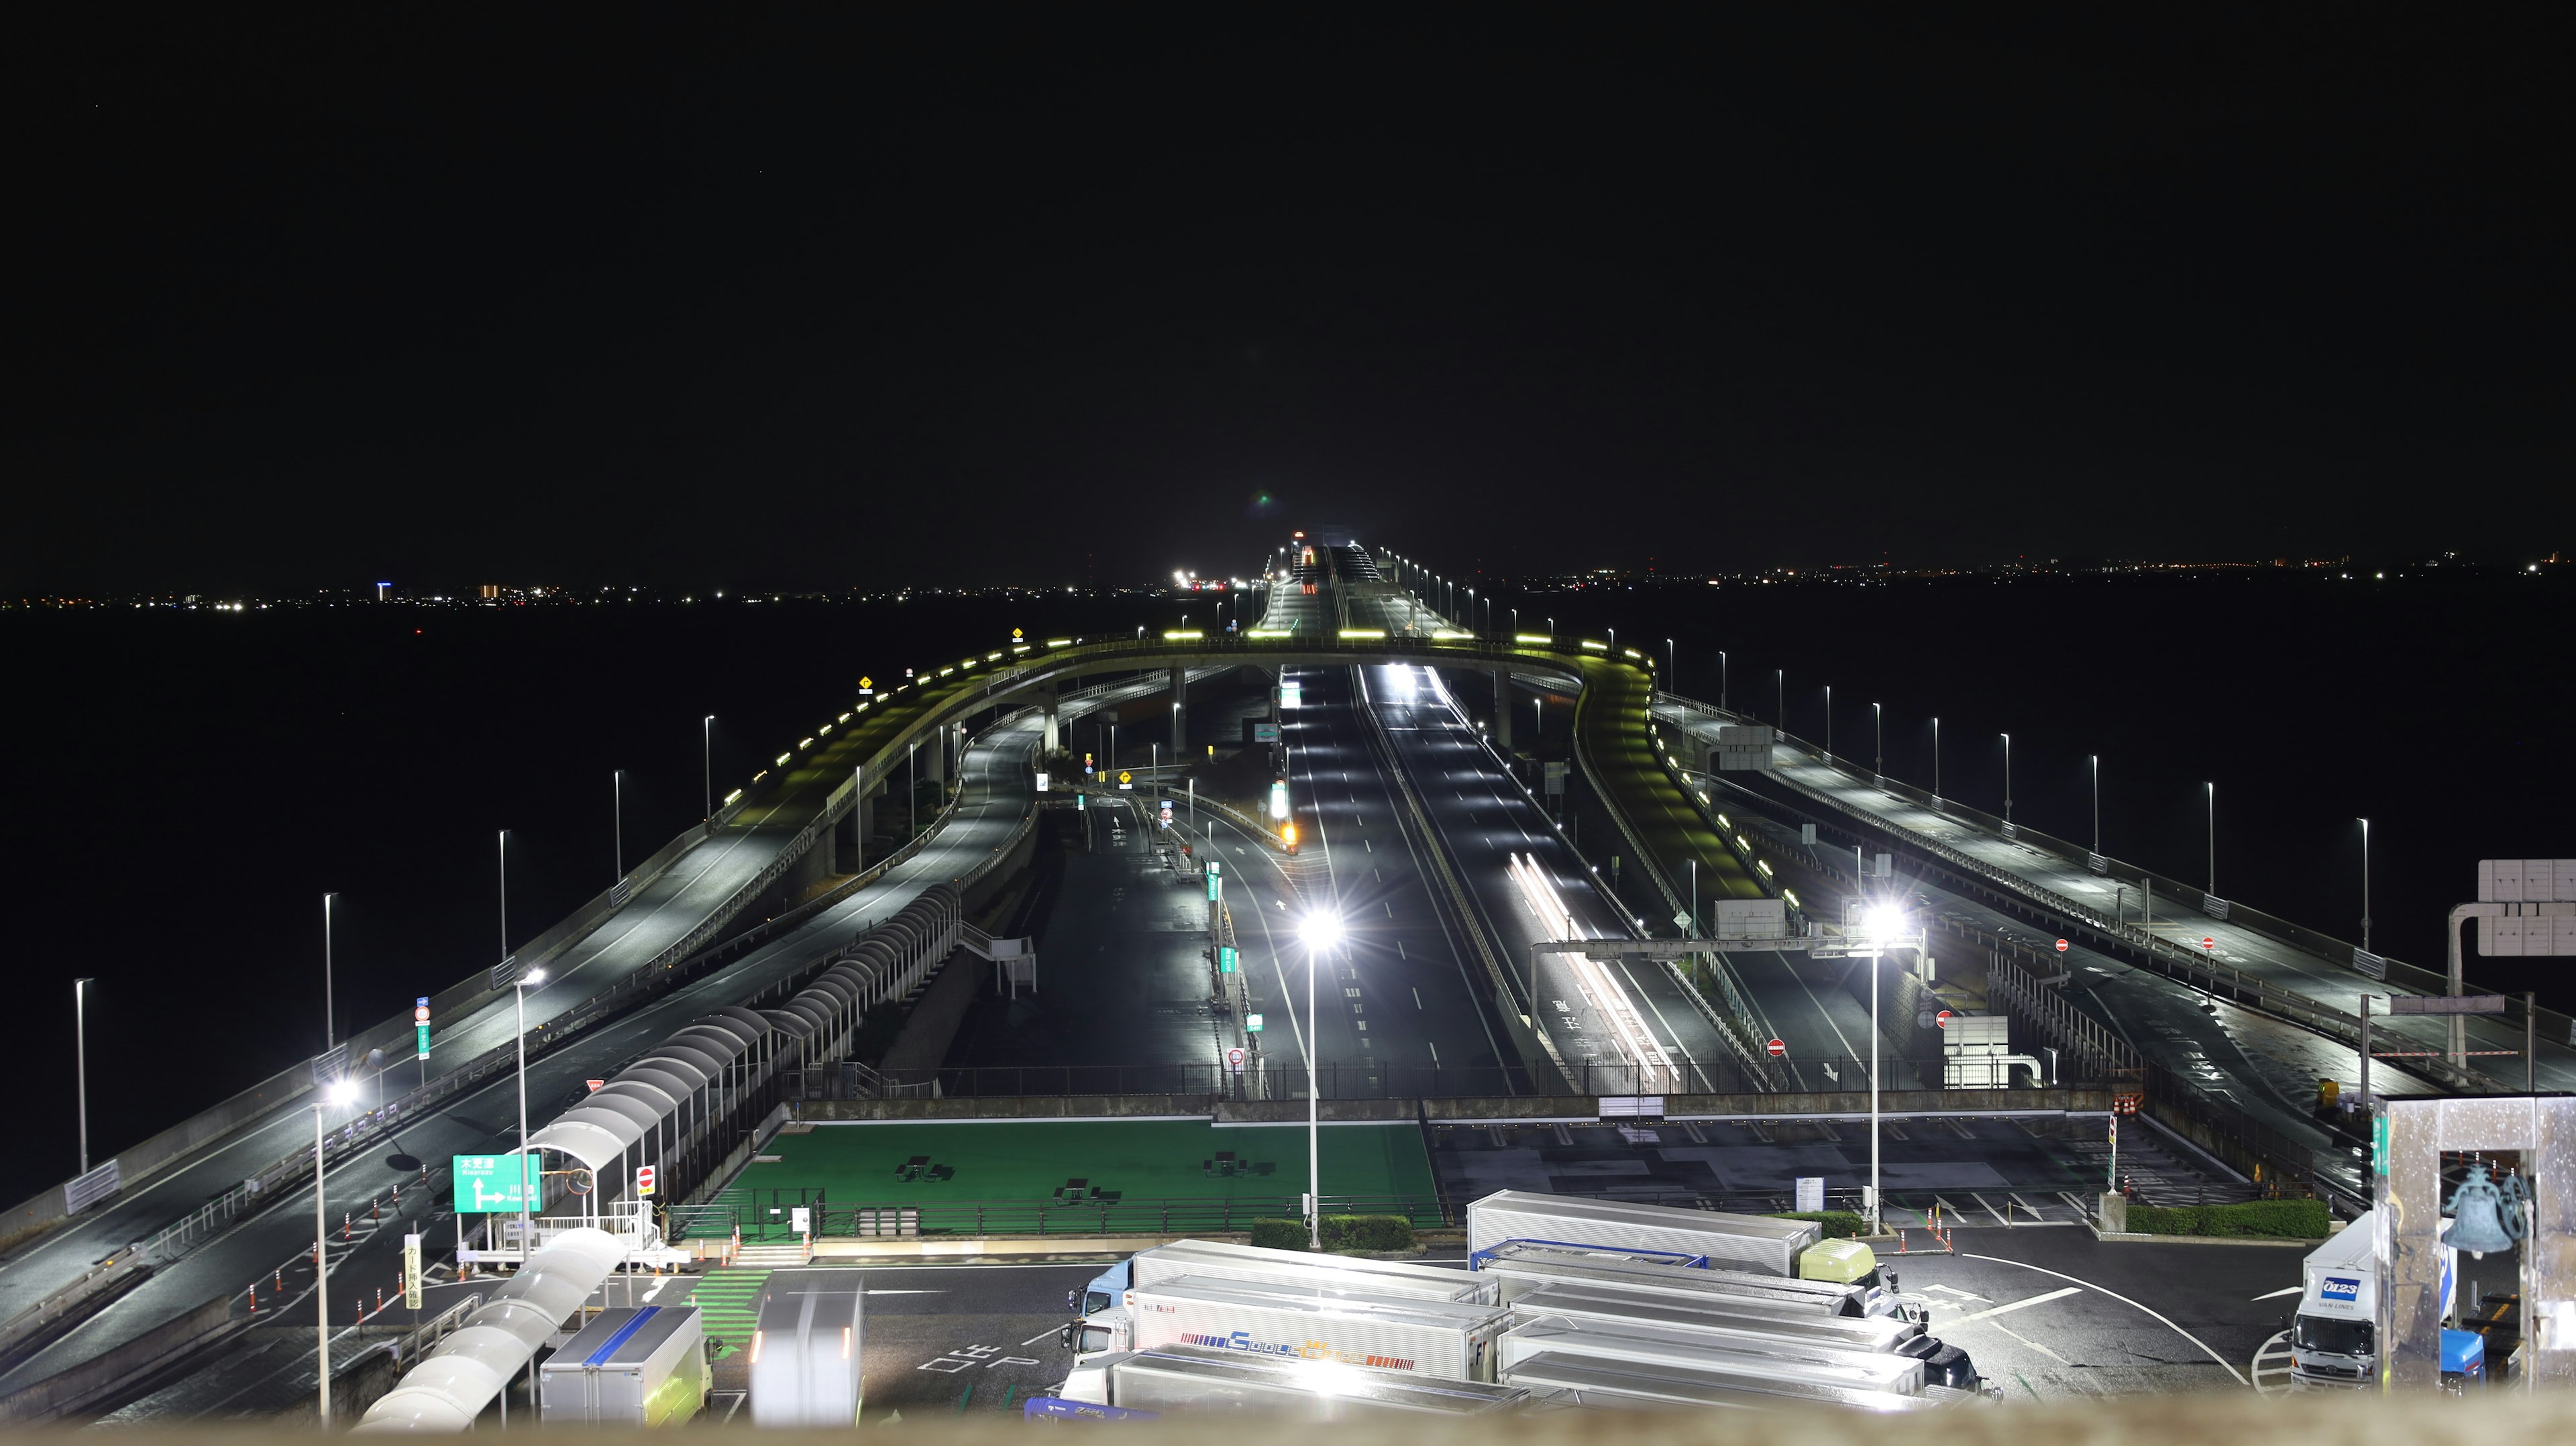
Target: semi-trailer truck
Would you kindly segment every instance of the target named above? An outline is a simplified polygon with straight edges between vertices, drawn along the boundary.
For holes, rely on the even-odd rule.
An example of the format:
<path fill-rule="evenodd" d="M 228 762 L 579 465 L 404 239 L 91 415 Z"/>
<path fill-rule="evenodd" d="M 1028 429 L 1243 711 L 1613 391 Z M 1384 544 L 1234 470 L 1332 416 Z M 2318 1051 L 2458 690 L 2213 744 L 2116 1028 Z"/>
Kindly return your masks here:
<path fill-rule="evenodd" d="M 1468 1209 L 1469 1250 L 1477 1254 L 1513 1240 L 1563 1247 L 1661 1253 L 1686 1266 L 1707 1266 L 1781 1277 L 1857 1285 L 1872 1292 L 1872 1310 L 1897 1287 L 1868 1246 L 1856 1241 L 1826 1241 L 1821 1223 L 1529 1192 L 1499 1191 L 1473 1202 Z"/>
<path fill-rule="evenodd" d="M 1927 1383 L 1963 1390 L 1977 1389 L 1980 1381 L 1969 1353 L 1928 1334 L 1920 1322 L 1893 1316 L 1858 1317 L 1830 1316 L 1749 1300 L 1688 1301 L 1618 1287 L 1564 1284 L 1544 1286 L 1518 1294 L 1509 1307 L 1516 1325 L 1554 1317 L 1609 1330 L 1655 1329 L 1702 1332 L 1732 1340 L 1786 1339 L 1818 1345 L 1902 1355 L 1923 1361 Z"/>
<path fill-rule="evenodd" d="M 1493 1380 L 1493 1343 L 1513 1324 L 1510 1312 L 1498 1306 L 1356 1293 L 1316 1287 L 1264 1286 L 1249 1282 L 1187 1277 L 1126 1290 L 1123 1301 L 1140 1350 L 1184 1344 L 1279 1359 L 1317 1361 L 1470 1380 Z"/>
<path fill-rule="evenodd" d="M 2305 1389 L 2355 1388 L 2367 1384 L 2375 1376 L 2378 1352 L 2375 1336 L 2376 1301 L 2380 1285 L 2374 1261 L 2375 1209 L 2363 1212 L 2338 1233 L 2316 1247 L 2303 1262 L 2301 1298 L 2291 1329 L 2292 1386 Z M 2444 1246 L 2440 1266 L 2440 1318 L 2450 1324 L 2456 1305 L 2457 1250 Z"/>
<path fill-rule="evenodd" d="M 1548 1284 L 1604 1284 L 1689 1299 L 1732 1296 L 1763 1300 L 1828 1315 L 1857 1316 L 1900 1313 L 1894 1299 L 1858 1284 L 1786 1278 L 1744 1271 L 1674 1265 L 1666 1253 L 1566 1248 L 1513 1239 L 1473 1256 L 1470 1263 L 1479 1274 L 1496 1278 L 1505 1304 L 1524 1291 Z"/>
<path fill-rule="evenodd" d="M 1250 1354 L 1235 1350 L 1177 1345 L 1106 1354 L 1078 1365 L 1053 1394 L 1030 1398 L 1023 1415 L 1032 1419 L 1125 1417 L 1146 1418 L 1167 1414 L 1253 1414 L 1320 1423 L 1386 1415 L 1489 1415 L 1528 1405 L 1529 1392 L 1514 1386 L 1429 1376 L 1417 1373 Z"/>
<path fill-rule="evenodd" d="M 762 1285 L 748 1357 L 749 1409 L 753 1424 L 764 1427 L 810 1427 L 850 1429 L 861 1414 L 865 1326 L 864 1277 L 858 1272 L 834 1269 L 791 1269 L 771 1272 Z"/>
<path fill-rule="evenodd" d="M 1503 1380 L 1519 1361 L 1548 1350 L 1637 1362 L 1658 1362 L 1747 1377 L 1749 1390 L 1783 1389 L 1790 1394 L 1810 1394 L 1811 1388 L 1854 1389 L 1919 1394 L 1927 1383 L 1923 1361 L 1913 1357 L 1829 1346 L 1782 1337 L 1757 1339 L 1716 1337 L 1707 1333 L 1637 1326 L 1618 1328 L 1560 1318 L 1543 1318 L 1514 1326 L 1497 1345 L 1497 1373 Z"/>
<path fill-rule="evenodd" d="M 1501 1280 L 1454 1268 L 1364 1260 L 1201 1240 L 1183 1240 L 1137 1253 L 1092 1280 L 1073 1304 L 1076 1318 L 1063 1332 L 1063 1344 L 1081 1355 L 1133 1349 L 1138 1343 L 1122 1299 L 1129 1288 L 1187 1277 L 1350 1291 L 1373 1295 L 1499 1304 Z"/>

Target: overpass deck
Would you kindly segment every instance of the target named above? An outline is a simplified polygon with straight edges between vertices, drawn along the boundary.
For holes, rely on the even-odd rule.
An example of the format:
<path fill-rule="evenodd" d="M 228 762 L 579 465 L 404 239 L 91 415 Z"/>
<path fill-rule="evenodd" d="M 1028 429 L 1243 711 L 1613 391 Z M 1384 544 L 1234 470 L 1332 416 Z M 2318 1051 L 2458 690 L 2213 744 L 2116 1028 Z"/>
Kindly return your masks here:
<path fill-rule="evenodd" d="M 2005 884 L 2043 908 L 2123 936 L 2154 939 L 2323 1008 L 2352 1014 L 2363 995 L 2440 993 L 2439 975 L 2383 960 L 2388 979 L 2375 979 L 2356 969 L 2354 947 L 2301 928 L 2298 939 L 2248 921 L 2252 911 L 2234 906 L 2225 920 L 2201 909 L 2202 892 L 2107 858 L 2095 873 L 2085 852 L 2025 828 L 2006 835 L 1999 821 L 1901 784 L 1872 777 L 1793 739 L 1774 744 L 1772 772 L 1797 798 L 1913 850 L 1971 868 L 1983 879 Z M 2542 1090 L 2576 1090 L 2576 1055 L 2569 1021 L 2543 1010 L 2535 1072 Z M 2374 1053 L 2441 1050 L 2446 1046 L 2442 1019 L 2408 1015 L 2374 1019 Z M 2470 1017 L 2469 1049 L 2522 1052 L 2524 1034 L 2518 998 L 2510 1018 Z M 1729 719 L 1699 705 L 1669 699 L 1656 705 L 1657 721 L 1708 736 Z M 2516 1060 L 2478 1060 L 2491 1088 L 2522 1084 Z M 2155 918 L 2143 920 L 2142 888 L 2153 891 Z M 2430 1069 L 2431 1061 L 2407 1061 L 2404 1067 Z"/>

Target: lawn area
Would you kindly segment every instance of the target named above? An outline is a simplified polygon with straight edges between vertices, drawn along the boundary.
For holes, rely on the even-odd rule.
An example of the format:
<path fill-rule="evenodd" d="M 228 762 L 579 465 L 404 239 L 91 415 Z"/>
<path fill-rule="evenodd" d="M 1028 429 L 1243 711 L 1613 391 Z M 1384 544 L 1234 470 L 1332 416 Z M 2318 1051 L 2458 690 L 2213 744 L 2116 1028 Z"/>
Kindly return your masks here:
<path fill-rule="evenodd" d="M 747 1238 L 759 1232 L 774 1205 L 819 1202 L 827 1213 L 823 1233 L 846 1233 L 845 1213 L 854 1207 L 914 1207 L 924 1231 L 977 1230 L 989 1232 L 1152 1229 L 1168 1218 L 1176 1228 L 1245 1228 L 1256 1214 L 1294 1214 L 1307 1177 L 1307 1132 L 1298 1126 L 1218 1127 L 1203 1121 L 819 1123 L 808 1133 L 779 1135 L 766 1149 L 777 1161 L 749 1165 L 724 1194 L 738 1206 Z M 1388 1210 L 1390 1196 L 1431 1204 L 1436 1194 L 1432 1170 L 1416 1125 L 1329 1125 L 1320 1131 L 1322 1186 L 1328 1209 Z M 1059 1191 L 1075 1178 L 1086 1182 L 1077 1203 L 1060 1204 Z M 1232 1174 L 1212 1168 L 1219 1152 L 1232 1152 L 1240 1163 Z M 902 1168 L 918 1156 L 928 1165 L 916 1173 Z"/>

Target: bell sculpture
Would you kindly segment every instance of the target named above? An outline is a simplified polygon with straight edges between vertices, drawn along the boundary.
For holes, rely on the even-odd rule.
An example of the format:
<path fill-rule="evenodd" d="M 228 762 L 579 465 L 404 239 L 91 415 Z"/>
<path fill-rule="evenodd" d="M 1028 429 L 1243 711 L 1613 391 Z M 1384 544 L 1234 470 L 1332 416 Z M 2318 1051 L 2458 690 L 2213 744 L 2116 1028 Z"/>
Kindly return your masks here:
<path fill-rule="evenodd" d="M 2443 1243 L 2481 1259 L 2489 1252 L 2509 1250 L 2528 1233 L 2528 1191 L 2520 1177 L 2506 1174 L 2500 1184 L 2489 1179 L 2488 1166 L 2473 1162 L 2448 1207 L 2454 1222 L 2440 1237 Z"/>

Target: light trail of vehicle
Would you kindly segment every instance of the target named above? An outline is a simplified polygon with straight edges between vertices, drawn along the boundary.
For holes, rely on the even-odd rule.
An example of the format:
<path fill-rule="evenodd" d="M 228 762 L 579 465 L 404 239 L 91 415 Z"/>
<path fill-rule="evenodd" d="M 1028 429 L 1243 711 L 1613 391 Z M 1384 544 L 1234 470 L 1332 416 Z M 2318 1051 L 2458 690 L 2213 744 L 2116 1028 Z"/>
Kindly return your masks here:
<path fill-rule="evenodd" d="M 1639 1093 L 1666 1093 L 1678 1089 L 1677 1073 L 1669 1057 L 1633 1007 L 1627 993 L 1600 962 L 1575 952 L 1559 955 L 1610 1024 L 1615 1042 L 1637 1075 Z M 1575 922 L 1544 871 L 1533 859 L 1516 852 L 1509 855 L 1508 872 L 1538 920 L 1543 936 L 1549 939 L 1576 939 L 1588 937 Z"/>

